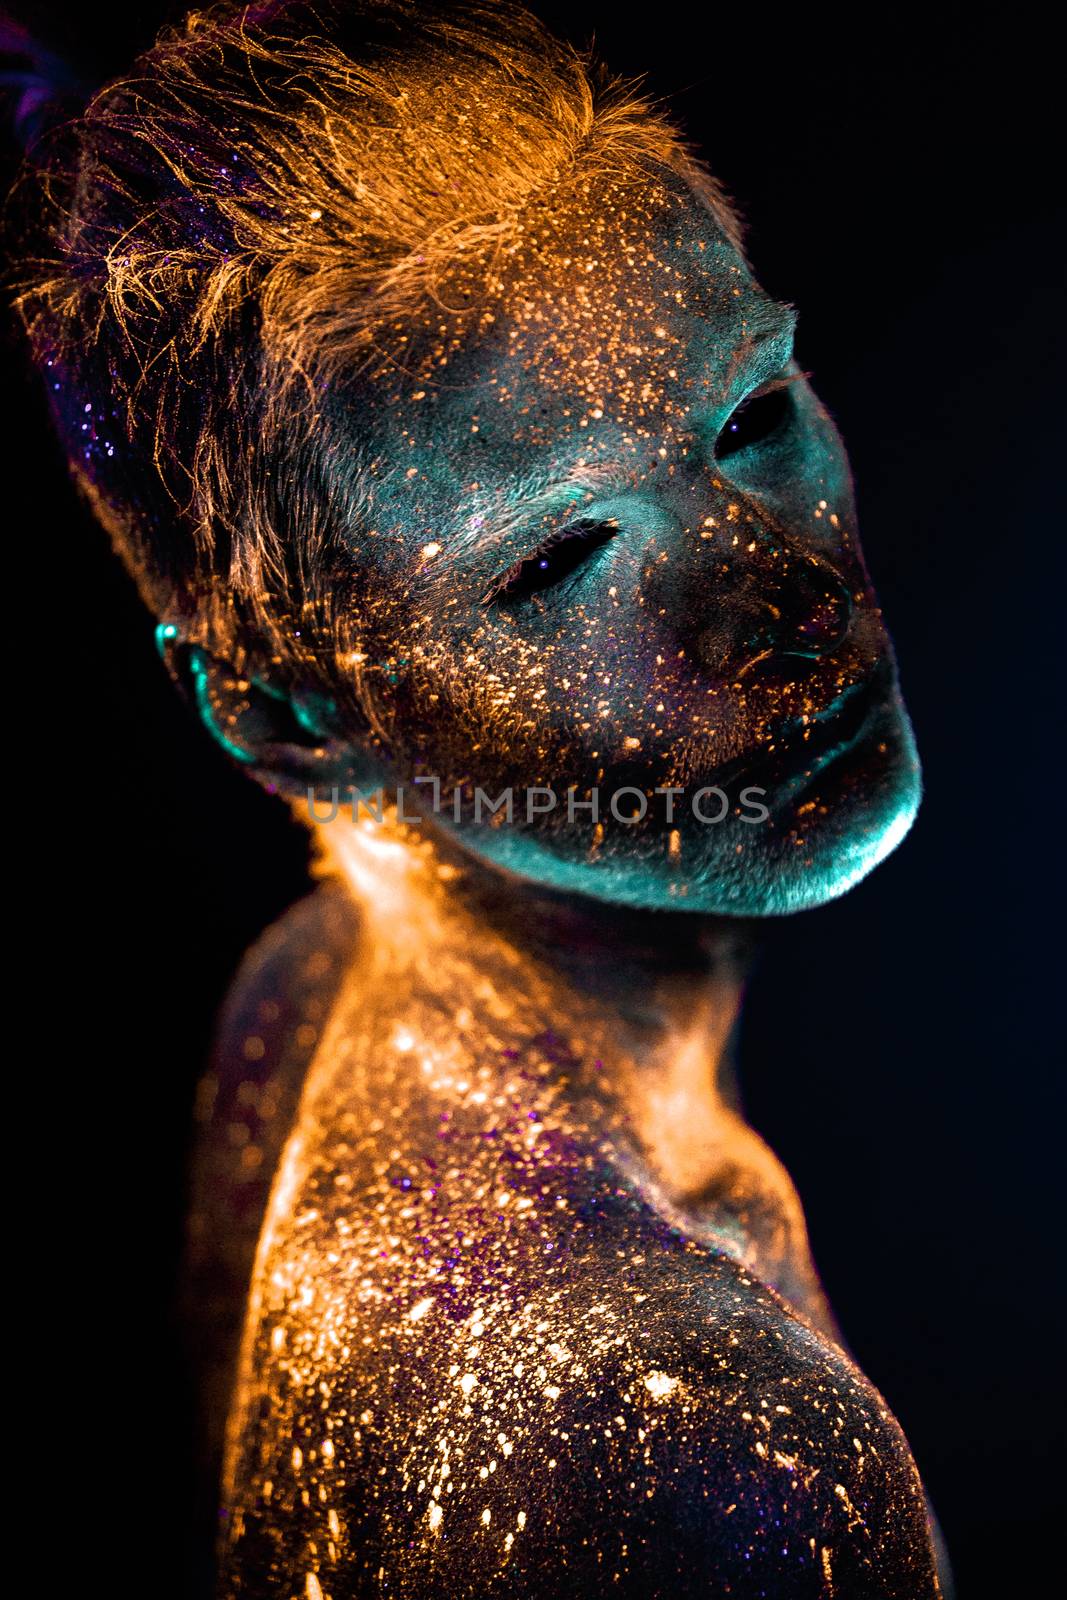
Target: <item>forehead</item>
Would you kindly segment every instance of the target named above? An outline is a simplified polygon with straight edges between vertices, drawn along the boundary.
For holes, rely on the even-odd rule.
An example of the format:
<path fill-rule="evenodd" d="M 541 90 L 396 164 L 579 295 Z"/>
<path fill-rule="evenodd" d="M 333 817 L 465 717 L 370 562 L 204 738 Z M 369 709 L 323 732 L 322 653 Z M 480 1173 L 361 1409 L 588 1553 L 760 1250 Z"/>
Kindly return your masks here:
<path fill-rule="evenodd" d="M 632 423 L 720 397 L 747 343 L 782 325 L 783 313 L 756 285 L 741 257 L 708 210 L 692 196 L 605 183 L 592 191 L 574 213 L 564 211 L 532 226 L 519 249 L 520 268 L 502 299 L 500 322 L 461 362 L 479 384 L 509 393 L 523 385 L 531 403 L 601 408 Z"/>
<path fill-rule="evenodd" d="M 456 261 L 436 285 L 433 300 L 405 329 L 403 359 L 384 363 L 373 376 L 368 442 L 386 465 L 401 462 L 412 492 L 419 481 L 454 493 L 471 484 L 485 488 L 502 475 L 631 462 L 714 425 L 725 407 L 790 360 L 793 314 L 765 295 L 708 208 L 687 190 L 601 178 L 559 200 L 546 197 L 489 255 L 489 263 Z"/>

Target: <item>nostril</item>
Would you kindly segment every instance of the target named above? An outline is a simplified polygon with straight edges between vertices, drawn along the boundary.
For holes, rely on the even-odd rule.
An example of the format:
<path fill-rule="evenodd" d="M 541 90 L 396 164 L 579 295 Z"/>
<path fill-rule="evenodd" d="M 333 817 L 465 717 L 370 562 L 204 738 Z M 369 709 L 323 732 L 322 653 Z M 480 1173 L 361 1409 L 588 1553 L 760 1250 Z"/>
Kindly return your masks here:
<path fill-rule="evenodd" d="M 808 617 L 799 625 L 798 632 L 804 641 L 821 650 L 838 645 L 847 633 L 852 613 L 852 602 L 846 591 L 823 596 L 814 606 Z"/>
<path fill-rule="evenodd" d="M 823 553 L 816 554 L 776 529 L 756 530 L 747 543 L 735 538 L 734 546 L 698 570 L 704 581 L 714 579 L 715 621 L 706 616 L 699 644 L 701 659 L 720 664 L 727 655 L 740 673 L 778 657 L 803 658 L 814 662 L 834 653 L 848 638 L 853 624 L 854 600 L 846 575 Z"/>
<path fill-rule="evenodd" d="M 787 653 L 805 656 L 820 656 L 831 652 L 843 642 L 849 631 L 853 609 L 852 597 L 846 582 L 837 574 L 821 566 L 816 574 L 794 597 L 788 609 L 788 621 L 780 646 Z"/>

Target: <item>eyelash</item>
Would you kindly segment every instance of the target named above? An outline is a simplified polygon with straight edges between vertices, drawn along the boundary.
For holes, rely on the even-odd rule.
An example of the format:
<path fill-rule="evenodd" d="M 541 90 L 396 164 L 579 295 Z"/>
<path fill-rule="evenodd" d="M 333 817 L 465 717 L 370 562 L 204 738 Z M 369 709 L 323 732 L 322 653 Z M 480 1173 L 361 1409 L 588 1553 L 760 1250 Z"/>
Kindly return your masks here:
<path fill-rule="evenodd" d="M 782 375 L 769 381 L 735 407 L 717 437 L 714 449 L 715 459 L 723 459 L 770 438 L 777 433 L 793 412 L 793 402 L 789 392 L 794 384 L 806 378 L 808 374 L 799 372 Z M 745 437 L 746 420 L 751 437 Z M 762 405 L 770 400 L 771 406 Z"/>
<path fill-rule="evenodd" d="M 550 534 L 534 549 L 493 580 L 482 595 L 480 603 L 486 606 L 527 596 L 554 585 L 575 570 L 593 551 L 614 538 L 618 530 L 617 522 L 581 519 Z"/>
<path fill-rule="evenodd" d="M 529 596 L 554 585 L 577 569 L 588 555 L 615 536 L 618 530 L 618 522 L 581 519 L 551 533 L 532 551 L 495 578 L 481 595 L 480 604 L 485 607 Z M 772 379 L 734 409 L 716 440 L 715 453 L 717 459 L 737 453 L 772 436 L 783 425 L 792 406 L 785 393 L 807 373 L 793 373 Z M 761 407 L 759 403 L 783 395 L 778 409 Z M 743 430 L 747 418 L 753 438 L 745 438 Z"/>

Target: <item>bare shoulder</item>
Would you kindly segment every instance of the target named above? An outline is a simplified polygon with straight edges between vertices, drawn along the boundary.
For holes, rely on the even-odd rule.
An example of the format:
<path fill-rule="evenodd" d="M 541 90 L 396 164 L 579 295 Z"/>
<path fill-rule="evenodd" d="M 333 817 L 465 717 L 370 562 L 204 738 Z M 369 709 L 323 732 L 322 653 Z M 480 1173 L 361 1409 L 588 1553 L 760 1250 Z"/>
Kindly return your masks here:
<path fill-rule="evenodd" d="M 570 1385 L 568 1406 L 553 1421 L 548 1451 L 552 1472 L 534 1478 L 540 1515 L 553 1531 L 546 1546 L 567 1546 L 569 1574 L 580 1592 L 598 1593 L 598 1572 L 606 1593 L 679 1597 L 725 1594 L 818 1600 L 932 1600 L 939 1593 L 927 1509 L 919 1475 L 902 1431 L 880 1394 L 842 1349 L 732 1259 L 667 1255 L 643 1267 L 644 1302 L 629 1312 L 623 1337 L 596 1350 L 585 1384 Z M 544 1567 L 531 1581 L 530 1594 L 543 1593 Z"/>
<path fill-rule="evenodd" d="M 188 1242 L 184 1294 L 198 1339 L 197 1366 L 211 1453 L 216 1455 L 254 1255 L 274 1172 L 295 1113 L 306 1073 L 345 971 L 360 939 L 360 917 L 343 885 L 329 880 L 294 905 L 255 942 L 242 962 L 221 1013 L 207 1070 L 198 1088 L 188 1221 Z"/>
<path fill-rule="evenodd" d="M 348 963 L 360 941 L 360 915 L 342 884 L 331 878 L 295 904 L 260 936 L 244 957 L 220 1015 L 204 1097 L 202 1120 L 211 1120 L 237 1083 L 264 1083 L 293 1061 L 307 1064 Z"/>
<path fill-rule="evenodd" d="M 565 1284 L 526 1278 L 520 1252 L 508 1290 L 509 1311 L 490 1324 L 451 1309 L 448 1302 L 377 1305 L 372 1338 L 354 1337 L 366 1310 L 353 1296 L 340 1320 L 347 1337 L 315 1341 L 331 1359 L 307 1367 L 302 1346 L 284 1373 L 264 1374 L 251 1444 L 228 1553 L 226 1594 L 296 1593 L 301 1587 L 341 1600 L 376 1592 L 427 1600 L 504 1596 L 511 1600 L 564 1600 L 573 1595 L 635 1600 L 759 1600 L 934 1600 L 939 1593 L 922 1487 L 904 1437 L 881 1397 L 838 1346 L 812 1328 L 734 1260 L 658 1236 L 645 1252 L 604 1250 L 571 1262 Z"/>
<path fill-rule="evenodd" d="M 679 1600 L 720 1594 L 781 1600 L 932 1600 L 939 1593 L 923 1489 L 903 1433 L 881 1396 L 843 1351 L 730 1258 L 668 1254 L 641 1267 L 641 1305 L 610 1280 L 596 1302 L 602 1309 L 579 1329 L 556 1378 L 549 1369 L 545 1399 L 515 1406 L 517 1434 L 531 1469 L 515 1497 L 510 1595 L 606 1594 Z M 454 1505 L 450 1558 L 466 1565 L 473 1547 L 485 1559 L 485 1580 L 494 1566 L 478 1527 L 480 1484 L 469 1472 L 467 1492 Z M 612 1335 L 605 1338 L 604 1315 L 613 1308 Z M 521 1505 L 526 1511 L 521 1548 L 517 1524 Z"/>

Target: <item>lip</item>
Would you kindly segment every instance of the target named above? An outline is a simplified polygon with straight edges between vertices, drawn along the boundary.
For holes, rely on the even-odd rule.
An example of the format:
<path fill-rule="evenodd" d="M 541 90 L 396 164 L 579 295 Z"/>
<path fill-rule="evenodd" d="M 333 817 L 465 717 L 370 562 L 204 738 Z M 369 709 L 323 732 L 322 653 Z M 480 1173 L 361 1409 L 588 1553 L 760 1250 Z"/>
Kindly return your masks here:
<path fill-rule="evenodd" d="M 748 751 L 731 762 L 720 777 L 773 789 L 776 801 L 789 800 L 817 775 L 864 740 L 876 718 L 888 703 L 893 687 L 893 669 L 890 661 L 881 661 L 866 679 L 843 690 L 825 709 L 806 722 L 797 719 L 786 725 L 774 740 L 772 749 Z"/>
<path fill-rule="evenodd" d="M 892 685 L 892 674 L 888 664 L 880 664 L 868 679 L 845 690 L 811 721 L 805 724 L 793 724 L 781 738 L 781 753 L 787 759 L 793 752 L 814 762 L 852 744 L 863 732 L 874 711 L 885 703 Z"/>

